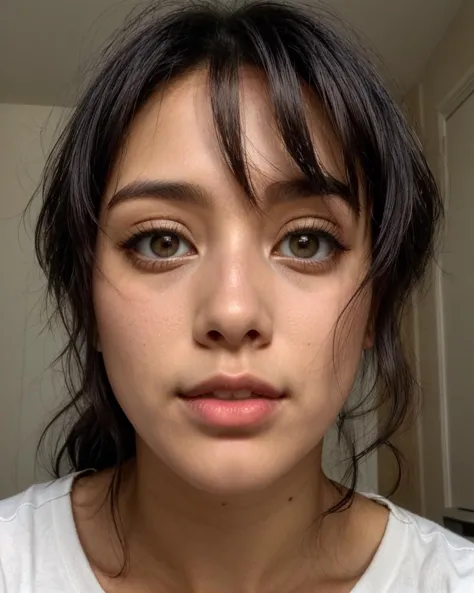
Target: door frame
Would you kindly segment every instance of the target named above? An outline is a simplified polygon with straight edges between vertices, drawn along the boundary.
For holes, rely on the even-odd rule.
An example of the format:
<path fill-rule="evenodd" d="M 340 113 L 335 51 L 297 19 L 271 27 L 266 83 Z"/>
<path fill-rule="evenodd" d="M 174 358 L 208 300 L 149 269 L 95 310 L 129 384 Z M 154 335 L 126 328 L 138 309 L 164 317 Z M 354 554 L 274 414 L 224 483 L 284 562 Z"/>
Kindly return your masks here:
<path fill-rule="evenodd" d="M 443 496 L 445 508 L 452 508 L 452 502 L 449 439 L 447 374 L 446 365 L 445 336 L 445 326 L 443 308 L 443 287 L 442 254 L 440 250 L 437 260 L 433 262 L 432 272 L 436 320 L 436 329 L 438 364 L 438 374 L 440 417 L 441 447 L 441 459 L 443 482 Z M 450 194 L 449 173 L 447 147 L 447 123 L 449 119 L 474 92 L 474 67 L 469 69 L 461 79 L 437 106 L 438 134 L 438 169 L 440 189 L 443 202 L 447 215 L 449 211 Z M 418 328 L 414 328 L 416 333 Z"/>

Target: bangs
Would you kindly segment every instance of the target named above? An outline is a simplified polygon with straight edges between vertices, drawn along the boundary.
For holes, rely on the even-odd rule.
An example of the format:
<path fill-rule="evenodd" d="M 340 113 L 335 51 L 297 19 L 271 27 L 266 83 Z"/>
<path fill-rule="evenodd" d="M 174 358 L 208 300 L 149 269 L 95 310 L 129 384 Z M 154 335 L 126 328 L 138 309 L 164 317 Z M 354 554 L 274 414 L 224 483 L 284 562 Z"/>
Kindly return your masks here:
<path fill-rule="evenodd" d="M 324 15 L 309 9 L 272 2 L 255 2 L 236 9 L 210 4 L 187 5 L 164 14 L 161 6 L 154 5 L 130 23 L 104 51 L 98 76 L 88 87 L 48 162 L 45 175 L 45 196 L 69 196 L 63 204 L 69 236 L 83 246 L 87 254 L 87 265 L 92 264 L 100 205 L 110 171 L 122 148 L 131 123 L 141 108 L 160 88 L 198 68 L 208 66 L 211 103 L 218 140 L 225 160 L 252 203 L 257 206 L 244 147 L 239 99 L 239 77 L 243 67 L 255 68 L 265 76 L 273 116 L 284 148 L 316 195 L 339 194 L 357 214 L 361 208 L 361 190 L 370 217 L 372 244 L 370 279 L 380 280 L 380 291 L 396 291 L 402 297 L 422 275 L 432 251 L 434 233 L 442 208 L 436 184 L 419 145 L 400 110 L 388 94 L 373 66 L 349 38 L 341 35 Z M 340 148 L 343 179 L 334 179 L 322 167 L 314 148 L 308 123 L 305 95 L 307 90 L 323 113 Z M 44 208 L 38 227 L 48 228 L 48 216 L 57 210 Z M 54 177 L 55 170 L 68 171 L 68 176 Z M 45 252 L 44 261 L 54 256 Z"/>
<path fill-rule="evenodd" d="M 433 230 L 441 210 L 435 181 L 424 159 L 418 142 L 411 132 L 402 114 L 385 89 L 380 77 L 356 45 L 346 37 L 342 37 L 321 17 L 317 22 L 300 10 L 290 13 L 286 7 L 274 2 L 246 6 L 227 17 L 221 15 L 211 37 L 205 40 L 203 57 L 208 64 L 211 102 L 215 125 L 222 152 L 233 174 L 253 204 L 257 203 L 251 181 L 243 143 L 239 93 L 239 77 L 243 66 L 261 71 L 266 80 L 273 117 L 284 147 L 316 195 L 338 194 L 344 198 L 355 213 L 360 214 L 362 200 L 371 217 L 373 245 L 372 266 L 367 279 L 376 279 L 392 273 L 403 252 L 404 264 L 412 267 L 413 275 L 399 275 L 400 289 L 403 293 L 423 274 Z M 341 151 L 343 180 L 335 179 L 324 170 L 314 148 L 308 123 L 308 106 L 304 88 L 321 108 Z M 428 232 L 416 238 L 412 232 L 415 224 L 420 228 L 424 225 Z M 411 256 L 414 249 L 418 256 Z"/>
<path fill-rule="evenodd" d="M 222 153 L 235 178 L 244 190 L 254 206 L 258 208 L 245 151 L 242 129 L 240 98 L 240 81 L 244 67 L 251 68 L 263 74 L 277 131 L 286 151 L 301 173 L 311 191 L 316 195 L 324 196 L 334 194 L 341 195 L 355 213 L 359 214 L 361 201 L 359 194 L 361 182 L 358 177 L 360 166 L 360 156 L 356 153 L 357 147 L 350 142 L 349 113 L 344 114 L 340 121 L 347 123 L 341 130 L 337 126 L 334 102 L 331 90 L 334 86 L 333 73 L 308 70 L 307 65 L 299 58 L 300 52 L 289 29 L 285 30 L 286 39 L 282 39 L 281 29 L 272 22 L 265 27 L 249 26 L 248 11 L 228 22 L 214 42 L 208 60 L 210 95 L 215 126 Z M 329 123 L 341 150 L 343 161 L 343 179 L 336 179 L 323 167 L 314 147 L 308 122 L 308 98 L 302 89 L 309 90 L 311 99 L 323 107 L 323 115 Z M 318 75 L 321 84 L 313 84 Z M 339 95 L 335 100 L 340 104 L 342 99 Z M 324 100 L 331 96 L 333 101 Z"/>

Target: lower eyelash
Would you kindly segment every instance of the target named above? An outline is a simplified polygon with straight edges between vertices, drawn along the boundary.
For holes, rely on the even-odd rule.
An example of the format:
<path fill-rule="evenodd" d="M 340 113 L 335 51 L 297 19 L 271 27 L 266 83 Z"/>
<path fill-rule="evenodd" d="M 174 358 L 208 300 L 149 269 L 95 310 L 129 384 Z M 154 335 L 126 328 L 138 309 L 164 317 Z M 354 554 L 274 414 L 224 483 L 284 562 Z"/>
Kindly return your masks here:
<path fill-rule="evenodd" d="M 344 247 L 340 248 L 336 245 L 334 250 L 325 260 L 311 260 L 302 258 L 283 256 L 276 256 L 276 259 L 284 263 L 289 267 L 310 272 L 326 272 L 332 269 L 337 263 L 342 253 L 349 250 Z"/>
<path fill-rule="evenodd" d="M 327 271 L 333 268 L 336 264 L 338 259 L 342 252 L 340 251 L 335 251 L 327 258 L 323 260 L 312 260 L 293 258 L 283 258 L 287 264 L 291 266 L 296 268 L 314 272 L 319 271 Z"/>
<path fill-rule="evenodd" d="M 158 259 L 154 260 L 150 259 L 147 259 L 142 256 L 137 255 L 135 251 L 131 250 L 126 250 L 126 254 L 127 256 L 137 268 L 147 271 L 151 272 L 161 270 L 169 270 L 173 268 L 183 264 L 183 258 L 175 257 L 177 258 L 163 259 Z M 189 255 L 185 258 L 188 259 Z"/>

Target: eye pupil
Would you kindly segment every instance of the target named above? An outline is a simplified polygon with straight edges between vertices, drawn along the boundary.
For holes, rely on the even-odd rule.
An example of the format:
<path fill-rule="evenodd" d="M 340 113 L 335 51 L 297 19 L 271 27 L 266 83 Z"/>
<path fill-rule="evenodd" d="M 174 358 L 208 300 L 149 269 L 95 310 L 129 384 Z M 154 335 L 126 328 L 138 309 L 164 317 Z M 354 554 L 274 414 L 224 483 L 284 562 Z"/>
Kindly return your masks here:
<path fill-rule="evenodd" d="M 179 247 L 179 239 L 176 235 L 168 234 L 159 234 L 154 236 L 150 242 L 150 247 L 153 252 L 157 255 L 161 257 L 170 257 L 174 255 L 178 251 Z"/>
<path fill-rule="evenodd" d="M 300 258 L 309 258 L 315 256 L 318 252 L 320 245 L 318 237 L 314 235 L 308 234 L 296 234 L 291 238 L 290 243 L 290 248 L 294 255 Z"/>

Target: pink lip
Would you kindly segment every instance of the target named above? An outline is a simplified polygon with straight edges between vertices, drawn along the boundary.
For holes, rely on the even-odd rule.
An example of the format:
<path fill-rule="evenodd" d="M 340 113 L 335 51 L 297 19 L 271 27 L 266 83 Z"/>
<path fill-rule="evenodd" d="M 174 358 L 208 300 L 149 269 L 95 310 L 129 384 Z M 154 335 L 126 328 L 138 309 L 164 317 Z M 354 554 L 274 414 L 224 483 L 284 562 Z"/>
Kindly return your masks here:
<path fill-rule="evenodd" d="M 224 428 L 241 428 L 259 425 L 270 419 L 280 406 L 285 394 L 272 386 L 250 375 L 231 376 L 219 375 L 201 383 L 179 395 L 192 415 L 207 425 Z M 219 390 L 230 391 L 246 390 L 251 391 L 254 396 L 244 400 L 225 400 L 205 396 Z"/>
<path fill-rule="evenodd" d="M 251 375 L 240 375 L 234 376 L 221 374 L 204 381 L 181 394 L 182 397 L 189 398 L 195 398 L 220 390 L 231 391 L 246 390 L 250 391 L 254 394 L 263 398 L 276 399 L 281 398 L 284 394 L 282 391 L 275 388 L 269 384 Z"/>
<path fill-rule="evenodd" d="M 259 398 L 243 400 L 222 400 L 203 397 L 196 398 L 183 398 L 182 400 L 191 413 L 202 422 L 209 426 L 224 428 L 246 428 L 255 426 L 261 424 L 270 419 L 280 406 L 282 399 Z"/>

